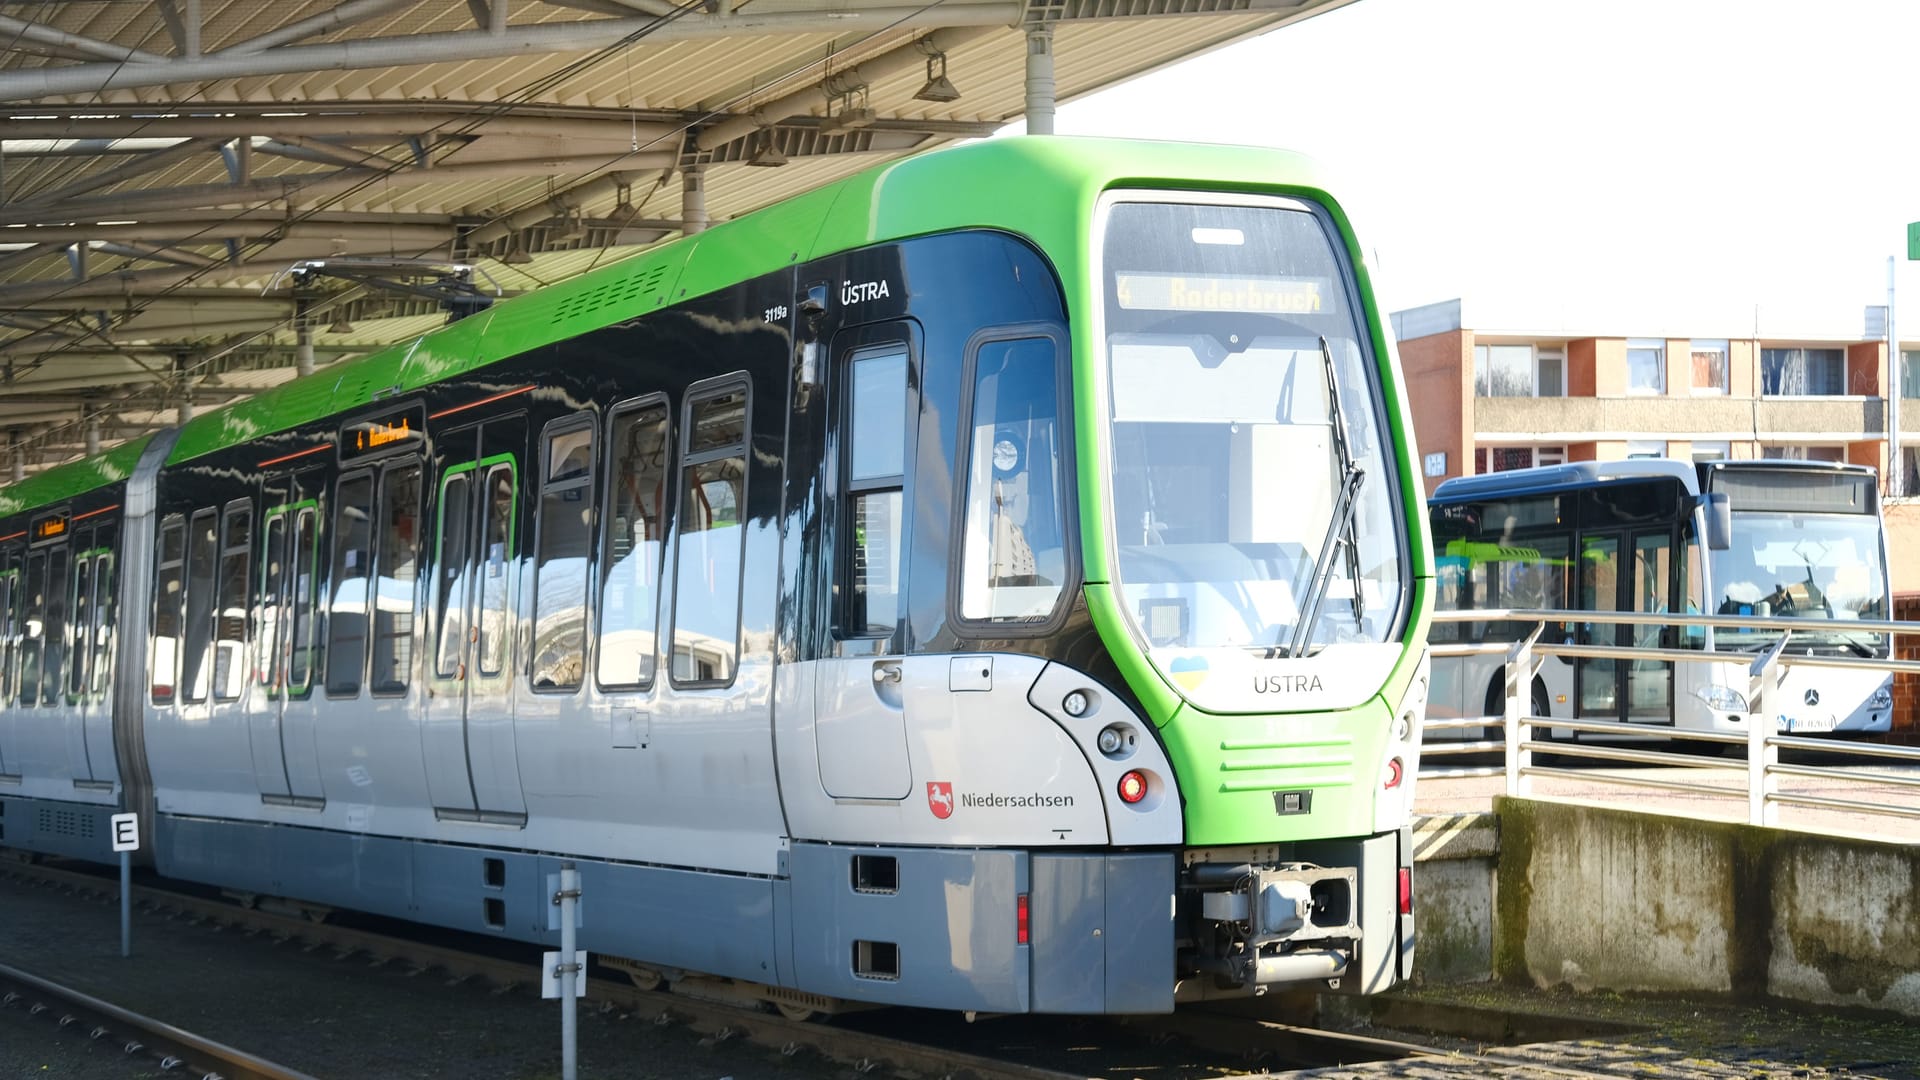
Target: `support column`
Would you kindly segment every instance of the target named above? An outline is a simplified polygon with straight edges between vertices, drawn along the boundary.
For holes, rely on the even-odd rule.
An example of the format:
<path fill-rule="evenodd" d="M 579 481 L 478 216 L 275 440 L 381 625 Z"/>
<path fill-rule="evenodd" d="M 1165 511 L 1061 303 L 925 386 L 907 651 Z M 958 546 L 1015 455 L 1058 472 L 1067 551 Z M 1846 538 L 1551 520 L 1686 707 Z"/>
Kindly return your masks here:
<path fill-rule="evenodd" d="M 23 481 L 25 477 L 25 465 L 24 452 L 18 432 L 11 432 L 8 439 L 11 476 L 12 481 L 16 483 Z"/>
<path fill-rule="evenodd" d="M 1025 77 L 1025 109 L 1027 134 L 1050 135 L 1054 133 L 1055 93 L 1052 25 L 1044 24 L 1029 24 L 1026 30 L 1027 49 Z"/>
<path fill-rule="evenodd" d="M 313 339 L 313 329 L 307 300 L 296 301 L 295 327 L 296 335 L 296 369 L 299 376 L 311 375 L 315 369 L 315 363 Z"/>
<path fill-rule="evenodd" d="M 99 414 L 92 406 L 85 406 L 83 410 L 83 425 L 86 453 L 87 458 L 97 456 L 101 450 L 101 422 Z"/>
<path fill-rule="evenodd" d="M 705 165 L 688 165 L 683 168 L 683 207 L 682 211 L 683 235 L 693 235 L 705 230 L 710 221 L 705 200 L 704 177 Z"/>
<path fill-rule="evenodd" d="M 177 422 L 181 427 L 193 420 L 194 413 L 192 391 L 187 376 L 189 357 L 181 356 L 176 358 L 174 376 L 174 391 L 176 396 Z"/>

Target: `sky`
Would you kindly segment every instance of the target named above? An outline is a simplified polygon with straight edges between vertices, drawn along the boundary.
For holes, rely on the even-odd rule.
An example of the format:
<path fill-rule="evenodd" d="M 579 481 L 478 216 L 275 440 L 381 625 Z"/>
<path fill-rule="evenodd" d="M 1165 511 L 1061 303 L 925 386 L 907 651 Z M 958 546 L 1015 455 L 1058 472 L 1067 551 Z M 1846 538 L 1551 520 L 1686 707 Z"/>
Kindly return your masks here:
<path fill-rule="evenodd" d="M 1127 135 L 1286 147 L 1311 153 L 1333 169 L 1387 311 L 1462 297 L 1470 329 L 1580 330 L 1609 335 L 1860 337 L 1864 306 L 1886 304 L 1888 256 L 1897 256 L 1901 339 L 1920 342 L 1920 263 L 1906 263 L 1906 223 L 1920 221 L 1920 4 L 1907 0 L 1609 0 L 1359 0 L 1344 7 L 1059 107 L 1057 133 Z"/>

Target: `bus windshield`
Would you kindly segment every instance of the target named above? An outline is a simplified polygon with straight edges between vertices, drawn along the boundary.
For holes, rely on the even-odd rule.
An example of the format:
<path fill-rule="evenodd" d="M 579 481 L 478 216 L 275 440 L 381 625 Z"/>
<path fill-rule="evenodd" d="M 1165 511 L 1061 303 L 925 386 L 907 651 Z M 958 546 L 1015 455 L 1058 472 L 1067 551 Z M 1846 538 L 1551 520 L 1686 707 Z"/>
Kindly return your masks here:
<path fill-rule="evenodd" d="M 1844 621 L 1887 619 L 1887 592 L 1879 523 L 1876 515 L 1734 511 L 1731 549 L 1711 552 L 1711 569 L 1718 614 Z M 1885 635 L 1837 627 L 1794 631 L 1793 644 L 1833 646 L 1858 653 L 1885 654 Z M 1723 648 L 1763 647 L 1778 638 L 1777 630 L 1721 630 L 1716 634 Z"/>
<path fill-rule="evenodd" d="M 1151 649 L 1238 647 L 1284 656 L 1299 636 L 1302 654 L 1329 643 L 1384 640 L 1397 620 L 1402 584 L 1390 432 L 1383 431 L 1374 377 L 1326 225 L 1307 207 L 1118 203 L 1112 207 L 1105 236 L 1113 520 L 1118 581 L 1127 611 Z M 1324 550 L 1330 565 L 1323 581 L 1315 573 Z M 1317 609 L 1308 634 L 1296 635 L 1299 624 Z"/>

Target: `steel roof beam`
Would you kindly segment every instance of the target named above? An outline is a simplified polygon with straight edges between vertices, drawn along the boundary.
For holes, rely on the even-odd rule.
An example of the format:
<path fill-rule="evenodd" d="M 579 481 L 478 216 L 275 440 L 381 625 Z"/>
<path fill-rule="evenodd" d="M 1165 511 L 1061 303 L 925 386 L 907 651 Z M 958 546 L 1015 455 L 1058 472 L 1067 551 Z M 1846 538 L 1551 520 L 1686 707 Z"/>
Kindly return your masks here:
<path fill-rule="evenodd" d="M 286 46 L 239 53 L 261 39 L 191 60 L 144 60 L 11 70 L 0 74 L 0 101 L 183 83 L 321 71 L 400 67 L 544 53 L 589 51 L 615 45 L 639 33 L 650 44 L 755 34 L 842 33 L 955 26 L 1009 26 L 1024 18 L 1025 3 L 988 2 L 840 10 L 684 15 L 667 22 L 652 16 L 598 19 L 517 26 L 498 34 L 481 31 L 444 32 L 356 39 L 321 45 Z M 1216 0 L 1228 15 L 1296 7 L 1298 0 Z M 1204 12 L 1169 11 L 1172 15 Z"/>
<path fill-rule="evenodd" d="M 218 56 L 238 56 L 258 54 L 304 38 L 326 33 L 402 7 L 412 6 L 419 0 L 350 0 L 331 10 L 235 44 L 218 52 Z"/>
<path fill-rule="evenodd" d="M 160 55 L 75 34 L 52 27 L 0 14 L 0 34 L 76 52 L 111 61 L 110 66 L 132 63 L 147 65 L 153 64 L 164 65 L 172 62 Z"/>
<path fill-rule="evenodd" d="M 596 171 L 602 169 L 661 169 L 673 167 L 678 156 L 667 152 L 603 155 L 467 162 L 437 162 L 426 168 L 411 168 L 388 173 L 373 169 L 343 169 L 331 172 L 294 174 L 254 179 L 244 184 L 213 184 L 126 192 L 88 200 L 69 200 L 61 211 L 76 218 L 97 217 L 123 218 L 150 210 L 181 209 L 311 198 L 373 181 L 385 184 L 433 182 L 441 179 L 486 176 L 539 176 L 555 173 Z M 0 225 L 30 224 L 46 216 L 46 207 L 0 207 Z"/>
<path fill-rule="evenodd" d="M 143 175 L 171 165 L 185 158 L 217 148 L 220 144 L 220 140 L 208 138 L 194 138 L 165 149 L 149 151 L 137 158 L 114 168 L 96 173 L 52 191 L 36 193 L 16 201 L 12 205 L 42 205 L 63 201 L 133 177 Z"/>
<path fill-rule="evenodd" d="M 225 115 L 250 111 L 251 106 L 217 107 L 222 116 L 174 115 L 99 118 L 97 112 L 119 110 L 103 106 L 87 117 L 46 118 L 0 116 L 7 140 L 168 138 L 201 137 L 224 139 L 256 135 L 292 142 L 291 136 L 326 137 L 360 142 L 402 139 L 445 128 L 479 136 L 500 135 L 630 143 L 636 135 L 643 143 L 674 135 L 687 123 L 705 114 L 641 115 L 619 110 L 604 110 L 604 116 L 555 115 L 535 104 L 514 105 L 511 112 L 501 114 L 499 104 L 484 112 L 414 106 L 404 111 L 377 110 L 331 113 L 300 107 L 301 115 L 282 116 Z M 568 109 L 573 113 L 601 110 Z"/>

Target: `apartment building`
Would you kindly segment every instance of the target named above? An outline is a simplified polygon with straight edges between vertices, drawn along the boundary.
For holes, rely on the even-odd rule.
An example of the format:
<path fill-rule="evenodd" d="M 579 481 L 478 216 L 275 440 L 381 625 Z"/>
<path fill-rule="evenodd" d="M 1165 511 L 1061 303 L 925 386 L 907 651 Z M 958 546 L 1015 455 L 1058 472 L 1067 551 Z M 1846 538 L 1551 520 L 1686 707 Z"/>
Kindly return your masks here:
<path fill-rule="evenodd" d="M 1682 337 L 1624 332 L 1578 333 L 1475 327 L 1463 317 L 1463 303 L 1456 299 L 1393 313 L 1390 318 L 1413 404 L 1415 427 L 1429 494 L 1445 478 L 1569 461 L 1665 456 L 1686 460 L 1769 457 L 1848 462 L 1873 466 L 1886 476 L 1888 367 L 1885 342 L 1851 337 Z M 1899 418 L 1905 495 L 1920 495 L 1920 347 L 1902 347 Z M 1887 504 L 1895 591 L 1920 590 L 1920 503 L 1895 500 Z"/>

